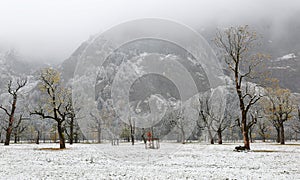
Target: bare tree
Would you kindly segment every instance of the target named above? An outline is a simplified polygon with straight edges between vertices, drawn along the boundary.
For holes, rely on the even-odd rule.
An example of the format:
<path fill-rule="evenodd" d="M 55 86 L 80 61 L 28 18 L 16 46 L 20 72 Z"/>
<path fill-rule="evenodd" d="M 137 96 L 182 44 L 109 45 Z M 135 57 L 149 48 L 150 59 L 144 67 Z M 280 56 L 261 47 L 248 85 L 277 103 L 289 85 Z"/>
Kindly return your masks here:
<path fill-rule="evenodd" d="M 250 120 L 248 124 L 249 128 L 249 134 L 250 142 L 252 143 L 254 142 L 253 137 L 253 132 L 258 121 L 258 118 L 262 118 L 258 115 L 258 110 L 254 109 L 256 110 L 250 112 L 249 115 L 250 115 L 249 120 Z"/>
<path fill-rule="evenodd" d="M 21 123 L 23 119 L 24 120 L 29 118 L 23 118 L 23 115 L 20 115 L 16 124 L 13 129 L 14 139 L 14 143 L 17 143 L 18 142 L 20 138 L 20 134 L 25 131 L 26 127 L 26 126 Z"/>
<path fill-rule="evenodd" d="M 203 124 L 202 128 L 203 127 L 205 127 L 207 129 L 210 141 L 210 144 L 214 144 L 214 138 L 211 127 L 213 122 L 211 118 L 210 117 L 211 108 L 209 104 L 210 104 L 209 100 L 210 96 L 206 94 L 204 94 L 203 97 L 199 97 L 200 109 L 198 110 L 199 116 L 199 118 L 200 122 L 197 122 L 198 126 L 202 126 L 198 124 Z"/>
<path fill-rule="evenodd" d="M 8 119 L 8 125 L 6 129 L 5 128 L 6 133 L 6 137 L 4 145 L 9 145 L 10 141 L 11 135 L 13 128 L 15 117 L 16 108 L 17 108 L 18 93 L 22 87 L 23 88 L 26 85 L 27 81 L 28 80 L 17 80 L 16 86 L 15 88 L 11 79 L 8 84 L 8 92 L 12 97 L 11 107 L 6 107 L 2 105 L 0 105 L 0 109 L 2 109 L 6 114 L 9 118 Z"/>
<path fill-rule="evenodd" d="M 35 110 L 29 114 L 34 115 L 38 115 L 44 119 L 51 119 L 57 122 L 57 129 L 59 137 L 60 143 L 60 148 L 62 149 L 66 148 L 65 144 L 64 129 L 64 124 L 66 120 L 70 115 L 70 110 L 72 105 L 73 104 L 69 102 L 71 93 L 70 90 L 66 89 L 62 87 L 61 82 L 60 73 L 56 70 L 50 68 L 46 68 L 41 71 L 40 80 L 41 81 L 39 85 L 41 91 L 45 97 L 44 102 L 44 106 L 40 106 L 37 110 Z"/>
<path fill-rule="evenodd" d="M 222 144 L 223 143 L 222 136 L 223 131 L 225 131 L 230 125 L 230 119 L 231 119 L 229 114 L 223 116 L 222 117 L 220 116 L 212 116 L 213 118 L 213 122 L 212 129 L 217 133 L 218 139 L 218 144 Z"/>
<path fill-rule="evenodd" d="M 186 117 L 184 116 L 185 110 L 185 108 L 183 107 L 177 110 L 175 110 L 176 116 L 176 125 L 179 130 L 181 135 L 180 138 L 181 143 L 184 144 L 186 143 L 186 135 L 185 128 L 187 125 L 187 121 L 185 119 Z"/>
<path fill-rule="evenodd" d="M 285 144 L 284 123 L 290 119 L 292 118 L 292 113 L 295 109 L 294 105 L 291 98 L 291 94 L 289 90 L 287 89 L 282 89 L 278 87 L 276 88 L 267 88 L 267 99 L 268 101 L 266 102 L 265 111 L 267 115 L 271 121 L 277 131 L 277 136 L 280 140 L 280 144 Z"/>
<path fill-rule="evenodd" d="M 65 129 L 65 133 L 67 134 L 69 141 L 70 144 L 72 145 L 74 141 L 74 134 L 75 122 L 75 118 L 76 117 L 72 116 L 68 118 L 66 122 L 67 126 L 68 124 L 69 132 L 66 127 Z"/>
<path fill-rule="evenodd" d="M 132 145 L 134 145 L 135 139 L 135 131 L 136 127 L 135 126 L 135 122 L 133 118 L 129 117 L 128 121 L 129 121 L 130 134 Z"/>
<path fill-rule="evenodd" d="M 68 103 L 70 103 L 70 105 L 65 107 L 67 112 L 69 112 L 69 115 L 67 117 L 66 124 L 64 125 L 68 127 L 65 127 L 65 133 L 67 134 L 69 141 L 70 144 L 73 144 L 74 140 L 75 132 L 77 124 L 76 123 L 75 119 L 76 115 L 75 117 L 75 112 L 73 108 L 71 98 Z"/>
<path fill-rule="evenodd" d="M 230 97 L 224 89 L 215 89 L 213 92 L 206 94 L 199 98 L 200 105 L 200 109 L 199 114 L 204 125 L 207 128 L 209 136 L 211 140 L 211 144 L 215 143 L 214 142 L 214 136 L 212 132 L 213 131 L 215 132 L 218 137 L 218 144 L 222 144 L 223 142 L 222 138 L 222 134 L 231 124 L 231 120 L 233 116 L 233 112 L 231 112 L 231 110 L 233 103 L 231 102 L 226 104 L 224 100 L 230 99 Z M 224 95 L 225 97 L 222 96 Z M 200 124 L 202 123 L 197 123 Z"/>
<path fill-rule="evenodd" d="M 234 115 L 231 109 L 233 104 L 232 102 L 227 102 L 230 101 L 230 97 L 227 93 L 225 96 L 225 97 L 227 101 L 225 104 L 223 97 L 220 96 L 220 94 L 225 94 L 225 92 L 223 91 L 214 91 L 214 93 L 213 93 L 210 101 L 211 110 L 208 115 L 209 115 L 212 120 L 212 129 L 217 133 L 218 139 L 218 144 L 222 144 L 223 143 L 222 136 L 223 131 L 225 131 L 231 124 L 231 120 Z"/>
<path fill-rule="evenodd" d="M 76 136 L 78 135 L 77 128 L 78 125 L 76 119 L 78 119 L 78 117 L 76 115 L 75 110 L 73 106 L 72 95 L 71 93 L 68 93 L 66 97 L 66 103 L 64 107 L 64 111 L 67 112 L 67 117 L 64 129 L 67 136 L 68 136 L 69 142 L 72 145 Z M 79 107 L 76 111 L 77 112 L 79 111 Z M 77 139 L 76 142 L 78 141 Z"/>
<path fill-rule="evenodd" d="M 95 128 L 97 133 L 97 139 L 98 143 L 101 143 L 101 138 L 102 126 L 102 122 L 100 118 L 101 117 L 99 117 L 92 113 L 90 113 L 90 115 L 94 120 L 95 124 L 96 125 L 91 127 L 94 128 Z"/>
<path fill-rule="evenodd" d="M 115 112 L 113 108 L 109 99 L 105 101 L 102 98 L 99 103 L 101 104 L 101 108 L 99 109 L 91 109 L 89 115 L 93 120 L 89 125 L 89 128 L 93 129 L 92 130 L 92 131 L 97 133 L 97 139 L 98 143 L 101 143 L 102 134 L 106 135 L 106 132 L 111 136 L 112 143 L 114 146 L 116 142 L 117 143 L 119 138 L 117 134 L 120 132 L 116 132 L 118 128 L 118 120 L 116 117 Z M 107 131 L 105 132 L 105 130 L 109 130 Z"/>
<path fill-rule="evenodd" d="M 268 132 L 270 127 L 269 126 L 267 122 L 265 121 L 259 121 L 258 124 L 258 133 L 261 137 L 263 142 L 265 142 L 269 135 L 267 132 Z"/>
<path fill-rule="evenodd" d="M 243 136 L 244 144 L 245 149 L 250 149 L 249 135 L 248 114 L 251 106 L 258 102 L 261 97 L 259 93 L 255 92 L 255 86 L 253 92 L 248 91 L 248 85 L 244 86 L 245 84 L 245 80 L 255 78 L 255 69 L 257 66 L 265 56 L 260 54 L 251 55 L 251 50 L 254 46 L 254 43 L 257 39 L 256 33 L 249 30 L 248 26 L 241 26 L 237 27 L 232 27 L 227 29 L 223 31 L 218 30 L 215 40 L 216 45 L 221 49 L 225 56 L 225 61 L 229 70 L 232 73 L 234 81 L 236 93 L 237 93 L 239 101 L 239 106 L 241 119 L 240 125 Z"/>

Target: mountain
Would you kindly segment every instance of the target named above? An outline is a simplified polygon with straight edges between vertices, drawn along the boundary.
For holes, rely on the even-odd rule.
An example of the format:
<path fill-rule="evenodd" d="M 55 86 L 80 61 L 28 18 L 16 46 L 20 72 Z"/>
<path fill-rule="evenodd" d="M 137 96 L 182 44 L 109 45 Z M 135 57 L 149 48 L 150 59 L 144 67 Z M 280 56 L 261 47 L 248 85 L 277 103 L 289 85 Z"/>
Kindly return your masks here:
<path fill-rule="evenodd" d="M 295 52 L 297 53 L 291 53 L 271 60 L 267 63 L 267 67 L 270 72 L 271 72 L 271 76 L 278 79 L 281 87 L 290 89 L 293 92 L 300 93 L 300 56 L 300 52 Z"/>
<path fill-rule="evenodd" d="M 210 89 L 209 81 L 201 65 L 194 58 L 190 53 L 173 43 L 162 40 L 154 40 L 148 39 L 144 41 L 133 41 L 122 46 L 117 49 L 109 56 L 98 70 L 94 87 L 95 89 L 95 95 L 92 100 L 97 103 L 98 110 L 109 109 L 113 102 L 123 106 L 122 97 L 127 97 L 130 105 L 130 107 L 124 110 L 130 111 L 130 115 L 139 120 L 146 119 L 148 120 L 136 125 L 141 127 L 152 119 L 161 119 L 177 118 L 177 115 L 172 113 L 172 107 L 181 102 L 185 102 L 194 91 L 190 85 L 194 83 L 196 87 L 196 92 L 203 92 Z M 285 39 L 282 44 L 277 44 L 279 40 L 273 40 L 268 25 L 264 25 L 263 32 L 267 38 L 262 43 L 261 51 L 265 51 L 270 53 L 272 57 L 266 64 L 267 71 L 270 71 L 272 76 L 280 80 L 280 85 L 284 88 L 289 88 L 298 98 L 300 91 L 300 85 L 299 81 L 300 71 L 300 48 L 297 44 L 300 40 L 292 40 L 293 36 L 287 35 L 287 38 L 291 40 L 289 45 Z M 20 77 L 27 78 L 29 82 L 24 91 L 30 92 L 28 99 L 38 102 L 39 98 L 39 93 L 37 89 L 39 70 L 43 67 L 54 66 L 33 62 L 26 62 L 23 57 L 14 51 L 0 52 L 0 95 L 6 96 L 8 80 Z M 92 37 L 79 46 L 69 58 L 64 61 L 57 67 L 61 73 L 64 84 L 72 86 L 73 78 L 74 73 L 81 55 L 92 41 Z M 209 28 L 201 30 L 201 34 L 208 40 L 212 47 L 214 47 L 210 40 L 214 35 L 215 29 Z M 154 126 L 158 129 L 161 128 L 164 134 L 168 134 L 171 128 L 165 124 L 170 122 L 160 121 Z M 111 124 L 118 123 L 119 117 L 112 119 Z M 222 79 L 230 79 L 226 74 Z M 187 111 L 193 111 L 190 105 Z M 193 114 L 196 112 L 189 112 L 186 114 Z M 156 118 L 162 114 L 163 117 Z M 190 74 L 187 77 L 185 73 Z"/>
<path fill-rule="evenodd" d="M 67 82 L 68 81 L 73 78 L 74 73 L 76 68 L 76 66 L 80 57 L 80 56 L 83 52 L 90 42 L 92 38 L 90 38 L 90 39 L 84 42 L 72 53 L 70 57 L 62 62 L 58 67 L 58 68 L 62 74 L 61 74 L 63 79 Z"/>
<path fill-rule="evenodd" d="M 0 86 L 0 94 L 8 92 L 7 91 L 7 86 L 9 81 L 12 80 L 14 84 L 15 82 L 16 84 L 17 79 L 27 79 L 27 85 L 21 90 L 24 91 L 29 92 L 33 89 L 34 89 L 37 84 L 38 80 L 38 75 L 41 68 L 45 67 L 49 67 L 49 65 L 37 62 L 28 62 L 23 59 L 27 59 L 16 52 L 15 50 L 10 50 L 5 52 L 0 52 L 0 77 L 1 81 Z"/>
<path fill-rule="evenodd" d="M 274 23 L 268 19 L 264 19 L 255 22 L 249 21 L 249 26 L 261 35 L 261 45 L 256 49 L 260 52 L 270 54 L 272 58 L 266 65 L 268 70 L 271 72 L 272 76 L 280 80 L 280 85 L 285 88 L 289 88 L 293 92 L 300 93 L 299 77 L 297 78 L 300 74 L 300 36 L 297 35 L 300 30 L 300 23 L 297 19 L 297 17 L 291 17 L 279 29 L 275 27 Z M 35 76 L 39 68 L 50 66 L 41 63 L 24 61 L 24 58 L 15 51 L 8 51 L 6 52 L 0 52 L 0 65 L 1 79 L 0 90 L 2 90 L 6 85 L 7 80 L 15 76 L 33 75 Z M 91 38 L 81 44 L 68 59 L 64 60 L 58 67 L 66 84 L 71 84 L 71 80 L 73 76 L 80 56 L 87 46 L 90 44 L 94 37 L 93 35 Z M 167 54 L 179 55 L 184 58 L 185 52 L 178 48 L 169 49 L 165 48 L 166 42 L 150 43 L 147 47 L 139 42 L 135 42 L 135 45 L 131 45 L 131 49 L 137 47 L 142 48 L 141 52 L 145 51 L 146 47 L 149 54 L 155 52 L 160 54 L 169 55 Z M 212 47 L 214 47 L 213 40 L 218 24 L 212 22 L 211 24 L 198 28 L 198 32 L 203 36 Z M 190 66 L 190 70 L 194 67 L 196 69 L 202 67 Z M 196 75 L 193 78 L 197 81 Z M 132 55 L 135 53 L 132 50 Z M 184 65 L 189 66 L 189 63 Z M 198 81 L 200 85 L 201 80 Z"/>

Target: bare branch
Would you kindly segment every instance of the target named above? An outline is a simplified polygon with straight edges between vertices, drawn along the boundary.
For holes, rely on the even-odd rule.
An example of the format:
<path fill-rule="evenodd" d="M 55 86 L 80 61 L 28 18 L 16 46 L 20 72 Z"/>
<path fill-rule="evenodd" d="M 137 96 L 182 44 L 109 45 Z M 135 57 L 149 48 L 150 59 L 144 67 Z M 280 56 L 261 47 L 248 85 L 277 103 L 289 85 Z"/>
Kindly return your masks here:
<path fill-rule="evenodd" d="M 12 116 L 11 115 L 7 109 L 8 108 L 6 108 L 1 105 L 0 104 L 0 109 L 2 109 L 8 116 Z"/>
<path fill-rule="evenodd" d="M 47 115 L 46 116 L 43 110 L 44 109 L 40 109 L 40 111 L 35 110 L 34 112 L 30 112 L 30 115 L 38 115 L 42 117 L 44 119 L 51 119 L 56 120 L 55 117 Z"/>
<path fill-rule="evenodd" d="M 260 100 L 262 96 L 258 95 L 260 96 L 255 95 L 252 97 L 251 98 L 248 104 L 247 105 L 245 110 L 246 110 L 247 113 L 253 104 L 254 105 L 257 101 L 259 101 Z"/>

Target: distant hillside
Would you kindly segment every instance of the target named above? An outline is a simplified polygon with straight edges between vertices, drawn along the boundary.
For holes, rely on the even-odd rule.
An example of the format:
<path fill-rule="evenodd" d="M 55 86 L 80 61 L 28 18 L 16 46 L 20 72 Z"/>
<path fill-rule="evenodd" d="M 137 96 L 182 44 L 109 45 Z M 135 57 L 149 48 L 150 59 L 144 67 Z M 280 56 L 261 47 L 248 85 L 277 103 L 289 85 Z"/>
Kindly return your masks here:
<path fill-rule="evenodd" d="M 282 56 L 275 59 L 270 60 L 267 64 L 268 71 L 269 70 L 270 70 L 272 77 L 279 79 L 281 87 L 288 88 L 293 92 L 295 92 L 300 93 L 300 57 L 299 59 L 300 52 L 296 53 L 293 53 Z"/>

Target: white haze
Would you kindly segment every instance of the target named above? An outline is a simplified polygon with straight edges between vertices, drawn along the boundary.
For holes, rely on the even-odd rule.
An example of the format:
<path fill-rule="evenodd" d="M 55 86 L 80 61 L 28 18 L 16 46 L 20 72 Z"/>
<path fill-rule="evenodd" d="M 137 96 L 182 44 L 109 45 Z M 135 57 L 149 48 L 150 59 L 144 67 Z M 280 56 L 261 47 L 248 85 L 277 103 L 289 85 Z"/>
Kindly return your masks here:
<path fill-rule="evenodd" d="M 50 59 L 54 62 L 60 62 L 69 57 L 76 48 L 91 35 L 95 34 L 119 23 L 133 19 L 153 17 L 171 19 L 196 28 L 210 24 L 221 25 L 239 23 L 245 24 L 249 22 L 264 19 L 271 19 L 274 25 L 280 32 L 280 25 L 287 19 L 300 11 L 300 1 L 296 0 L 283 1 L 277 0 L 206 0 L 120 0 L 48 0 L 0 0 L 0 51 L 13 48 L 25 56 L 32 57 L 32 60 L 46 59 Z"/>

